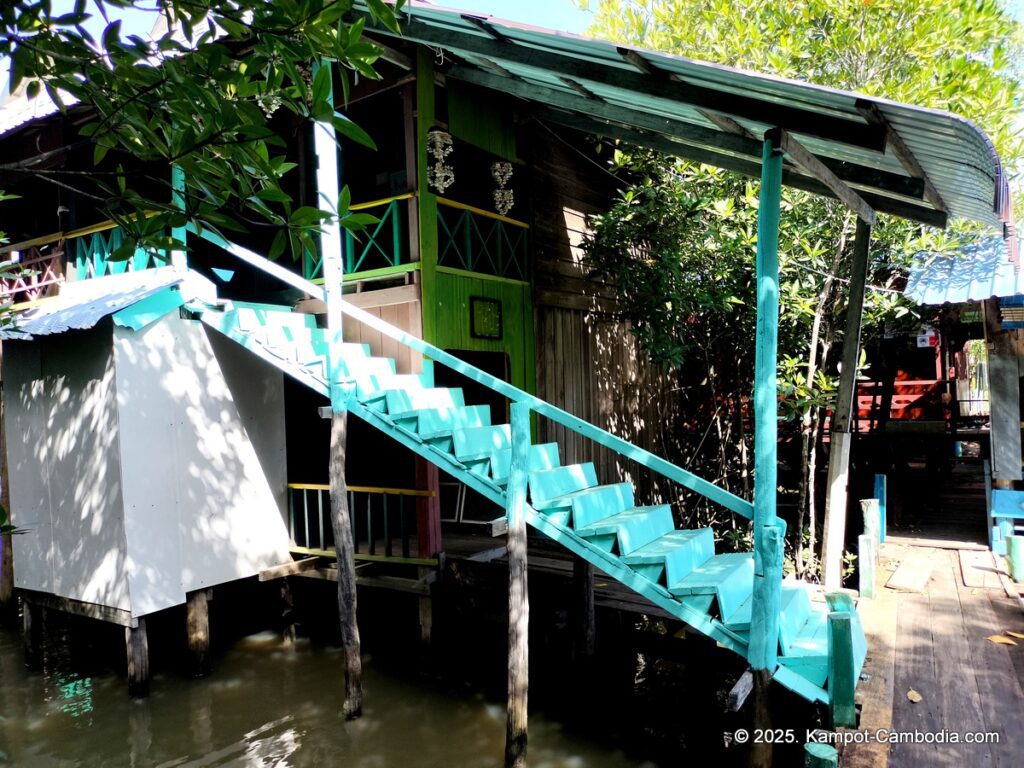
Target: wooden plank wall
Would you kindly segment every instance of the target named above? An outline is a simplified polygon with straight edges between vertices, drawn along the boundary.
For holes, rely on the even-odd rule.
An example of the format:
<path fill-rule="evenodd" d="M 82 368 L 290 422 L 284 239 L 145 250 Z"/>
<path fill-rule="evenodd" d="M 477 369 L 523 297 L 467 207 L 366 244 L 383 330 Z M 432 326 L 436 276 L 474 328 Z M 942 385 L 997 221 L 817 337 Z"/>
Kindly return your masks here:
<path fill-rule="evenodd" d="M 652 452 L 665 455 L 664 445 L 672 440 L 666 433 L 676 423 L 680 400 L 671 393 L 672 379 L 648 362 L 624 321 L 616 315 L 615 288 L 588 276 L 580 247 L 587 229 L 587 216 L 605 211 L 616 193 L 616 180 L 582 155 L 587 145 L 581 136 L 565 129 L 552 127 L 561 139 L 535 123 L 536 135 L 520 146 L 531 146 L 533 226 L 537 360 L 537 395 Z M 542 419 L 538 426 L 539 440 L 558 442 L 564 462 L 594 461 L 601 481 L 628 480 L 636 484 L 639 504 L 674 500 L 675 492 L 669 484 L 663 487 L 644 469 L 554 423 Z"/>
<path fill-rule="evenodd" d="M 423 336 L 419 284 L 411 284 L 397 287 L 346 294 L 345 300 L 377 316 L 386 322 L 419 338 Z M 422 359 L 420 354 L 372 329 L 366 327 L 345 316 L 343 330 L 345 341 L 355 343 L 365 343 L 370 345 L 372 355 L 395 358 L 398 373 L 419 373 L 422 369 Z"/>

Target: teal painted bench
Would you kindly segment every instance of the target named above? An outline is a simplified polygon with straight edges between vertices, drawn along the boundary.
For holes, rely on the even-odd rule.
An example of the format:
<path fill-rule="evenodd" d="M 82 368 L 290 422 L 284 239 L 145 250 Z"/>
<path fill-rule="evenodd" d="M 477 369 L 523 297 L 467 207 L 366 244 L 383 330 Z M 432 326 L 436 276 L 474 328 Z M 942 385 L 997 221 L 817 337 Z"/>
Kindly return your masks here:
<path fill-rule="evenodd" d="M 996 489 L 991 493 L 990 528 L 989 532 L 990 542 L 990 547 L 995 554 L 1006 555 L 1006 537 L 1013 534 L 1018 525 L 1024 525 L 1017 521 L 1024 521 L 1024 491 L 1019 491 Z"/>

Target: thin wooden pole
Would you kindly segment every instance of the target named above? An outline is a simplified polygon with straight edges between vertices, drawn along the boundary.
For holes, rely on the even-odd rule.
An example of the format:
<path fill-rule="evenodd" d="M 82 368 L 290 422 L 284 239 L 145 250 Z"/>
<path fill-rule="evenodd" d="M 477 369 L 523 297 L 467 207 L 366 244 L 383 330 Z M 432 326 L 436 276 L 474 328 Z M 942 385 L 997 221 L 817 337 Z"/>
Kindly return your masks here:
<path fill-rule="evenodd" d="M 576 626 L 574 648 L 577 661 L 586 662 L 594 656 L 596 640 L 594 590 L 594 566 L 579 556 L 573 556 L 573 582 L 575 615 L 574 617 Z"/>
<path fill-rule="evenodd" d="M 854 403 L 857 367 L 859 361 L 863 303 L 868 263 L 871 226 L 862 220 L 857 219 L 853 258 L 851 266 L 850 288 L 843 344 L 840 378 L 835 409 L 831 423 L 826 505 L 822 546 L 825 589 L 834 590 L 841 588 L 842 558 L 845 544 L 851 439 L 850 426 Z"/>
<path fill-rule="evenodd" d="M 145 617 L 138 619 L 138 626 L 125 628 L 126 651 L 127 655 L 128 693 L 133 698 L 144 698 L 149 695 L 150 683 L 150 666 L 148 642 Z"/>
<path fill-rule="evenodd" d="M 781 597 L 781 553 L 777 540 L 779 532 L 776 526 L 777 448 L 778 399 L 777 384 L 777 352 L 779 305 L 778 278 L 778 244 L 783 156 L 778 143 L 777 131 L 766 133 L 763 149 L 756 262 L 757 314 L 754 395 L 755 434 L 754 439 L 755 463 L 753 524 L 755 573 L 752 601 L 749 659 L 752 669 L 774 672 L 778 646 L 778 615 Z"/>
<path fill-rule="evenodd" d="M 527 542 L 525 517 L 528 461 L 530 442 L 530 410 L 528 405 L 515 403 L 511 407 L 512 455 L 507 493 L 509 584 L 509 643 L 507 709 L 507 727 L 505 751 L 505 768 L 525 768 L 527 751 L 528 649 L 529 605 L 527 586 Z"/>
<path fill-rule="evenodd" d="M 204 589 L 189 593 L 186 598 L 186 624 L 188 649 L 192 676 L 201 677 L 208 675 L 210 671 L 210 639 L 208 606 L 209 590 Z"/>
<path fill-rule="evenodd" d="M 335 349 L 342 339 L 343 258 L 340 226 L 334 218 L 321 227 L 321 253 L 327 308 L 327 322 L 329 339 L 328 358 L 332 415 L 329 469 L 331 519 L 338 567 L 338 601 L 340 630 L 345 660 L 345 676 L 343 712 L 346 719 L 357 719 L 362 713 L 362 677 L 360 636 L 357 621 L 357 605 L 354 539 L 346 476 L 347 402 L 350 391 L 342 382 L 343 374 L 341 361 Z M 339 175 L 338 148 L 333 127 L 329 121 L 314 125 L 314 149 L 317 160 L 317 189 L 319 206 L 333 210 L 339 198 Z M 314 66 L 314 78 L 331 65 L 323 62 Z"/>

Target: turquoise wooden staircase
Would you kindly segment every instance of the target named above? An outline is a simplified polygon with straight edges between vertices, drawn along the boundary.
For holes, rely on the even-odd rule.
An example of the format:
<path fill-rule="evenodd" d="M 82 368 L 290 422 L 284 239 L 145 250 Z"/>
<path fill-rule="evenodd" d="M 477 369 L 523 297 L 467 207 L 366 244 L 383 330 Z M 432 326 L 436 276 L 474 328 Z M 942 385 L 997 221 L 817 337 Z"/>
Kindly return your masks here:
<path fill-rule="evenodd" d="M 687 624 L 747 659 L 755 565 L 752 553 L 716 553 L 712 529 L 676 530 L 670 506 L 640 504 L 630 483 L 601 483 L 592 463 L 562 465 L 556 443 L 531 445 L 528 456 L 528 523 Z M 505 509 L 511 461 L 511 430 L 508 424 L 491 424 L 489 407 L 465 403 L 462 389 L 434 387 L 432 362 L 426 359 L 422 375 L 397 374 L 394 360 L 372 356 L 367 345 L 344 343 L 318 327 L 314 316 L 271 305 L 192 302 L 188 307 L 198 319 L 325 397 L 329 396 L 329 350 L 349 393 L 348 410 Z M 829 605 L 813 601 L 807 584 L 783 582 L 779 617 L 778 664 L 773 679 L 811 701 L 830 702 Z M 348 304 L 344 313 L 519 402 L 529 402 L 533 410 L 577 431 L 747 517 L 752 517 L 751 504 L 649 453 L 486 374 Z M 849 600 L 830 607 L 852 613 L 853 670 L 846 670 L 850 698 L 866 654 L 865 637 Z"/>

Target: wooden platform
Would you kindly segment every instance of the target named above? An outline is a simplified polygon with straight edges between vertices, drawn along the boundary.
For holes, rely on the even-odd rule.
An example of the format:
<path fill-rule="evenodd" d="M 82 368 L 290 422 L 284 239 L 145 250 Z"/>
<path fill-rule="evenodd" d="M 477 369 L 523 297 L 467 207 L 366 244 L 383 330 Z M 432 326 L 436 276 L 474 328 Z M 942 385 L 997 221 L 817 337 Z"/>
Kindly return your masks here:
<path fill-rule="evenodd" d="M 924 766 L 982 766 L 995 768 L 1019 766 L 1024 748 L 1024 639 L 1015 639 L 1005 633 L 1012 631 L 1024 634 L 1024 612 L 1018 599 L 1008 597 L 996 572 L 999 566 L 988 553 L 887 543 L 883 547 L 876 599 L 860 601 L 859 608 L 871 648 L 858 695 L 862 702 L 861 730 L 890 729 L 911 739 L 915 732 L 963 739 L 968 732 L 991 732 L 999 743 L 918 743 L 849 745 L 844 751 L 842 766 L 849 768 L 906 768 Z M 883 586 L 902 563 L 923 561 L 931 574 L 922 592 L 896 592 Z M 1017 645 L 997 644 L 986 638 L 1000 634 Z M 914 691 L 921 699 L 915 703 L 907 694 Z"/>

